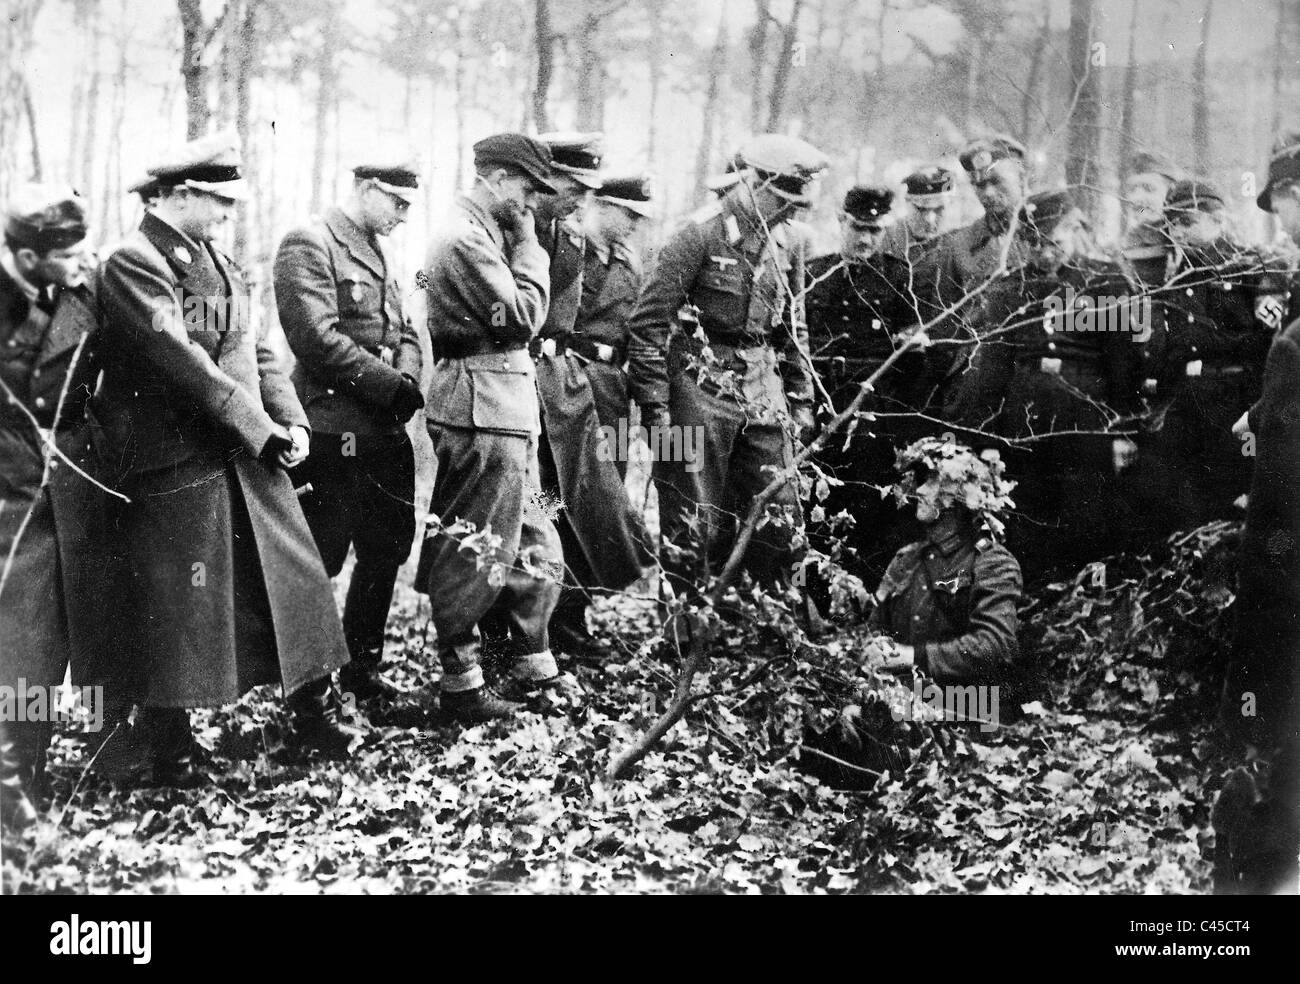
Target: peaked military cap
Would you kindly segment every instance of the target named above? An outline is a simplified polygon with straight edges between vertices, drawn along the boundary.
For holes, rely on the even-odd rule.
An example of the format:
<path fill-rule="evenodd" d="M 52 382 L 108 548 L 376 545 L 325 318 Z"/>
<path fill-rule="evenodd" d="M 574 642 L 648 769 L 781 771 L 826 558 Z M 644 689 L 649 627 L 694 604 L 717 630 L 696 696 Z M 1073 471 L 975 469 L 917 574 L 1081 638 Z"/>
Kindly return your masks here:
<path fill-rule="evenodd" d="M 801 139 L 779 134 L 765 134 L 753 138 L 738 151 L 739 162 L 751 169 L 779 196 L 800 204 L 811 204 L 809 185 L 818 174 L 829 166 L 829 160 L 821 151 Z"/>
<path fill-rule="evenodd" d="M 72 246 L 84 239 L 87 233 L 85 201 L 72 188 L 60 185 L 32 183 L 20 186 L 16 189 L 6 210 L 5 238 L 14 248 L 29 248 L 40 254 Z"/>
<path fill-rule="evenodd" d="M 145 204 L 149 203 L 159 196 L 161 189 L 157 179 L 149 174 L 131 184 L 126 190 L 128 194 L 137 194 Z"/>
<path fill-rule="evenodd" d="M 739 153 L 733 153 L 728 159 L 723 173 L 708 177 L 705 181 L 706 188 L 720 196 L 740 181 L 745 165 Z"/>
<path fill-rule="evenodd" d="M 1169 190 L 1166 196 L 1164 207 L 1166 214 L 1180 212 L 1202 211 L 1206 212 L 1217 211 L 1224 207 L 1225 200 L 1218 190 L 1208 182 L 1193 180 L 1186 180 L 1175 183 Z"/>
<path fill-rule="evenodd" d="M 550 182 L 552 158 L 549 147 L 538 140 L 518 133 L 500 133 L 483 138 L 473 145 L 474 160 L 476 167 L 502 166 L 526 174 L 540 190 L 548 194 L 556 194 L 557 190 Z"/>
<path fill-rule="evenodd" d="M 234 201 L 242 201 L 248 198 L 247 186 L 241 171 L 242 163 L 238 137 L 233 131 L 226 130 L 190 141 L 160 163 L 148 170 L 148 174 L 157 181 L 160 190 L 182 186 Z"/>
<path fill-rule="evenodd" d="M 1176 182 L 1182 178 L 1182 172 L 1172 162 L 1160 155 L 1148 152 L 1138 152 L 1131 157 L 1128 163 L 1128 174 L 1142 174 L 1147 173 L 1161 175 L 1171 182 Z"/>
<path fill-rule="evenodd" d="M 598 132 L 555 132 L 540 135 L 538 139 L 547 145 L 551 152 L 553 170 L 568 174 L 587 187 L 597 190 L 602 184 L 598 173 L 603 159 L 603 134 Z"/>
<path fill-rule="evenodd" d="M 419 177 L 415 166 L 409 162 L 360 164 L 353 168 L 353 174 L 358 179 L 370 179 L 380 188 L 409 202 L 415 198 L 419 189 Z"/>
<path fill-rule="evenodd" d="M 1264 189 L 1257 197 L 1257 206 L 1267 211 L 1273 211 L 1272 192 L 1277 185 L 1284 182 L 1300 182 L 1300 132 L 1291 131 L 1280 134 L 1274 145 L 1268 167 L 1268 179 Z"/>
<path fill-rule="evenodd" d="M 907 176 L 904 180 L 908 202 L 919 207 L 936 207 L 944 203 L 954 187 L 954 178 L 952 172 L 945 168 L 937 165 L 932 165 L 917 169 Z"/>
<path fill-rule="evenodd" d="M 596 199 L 621 206 L 643 217 L 649 217 L 653 214 L 651 203 L 653 194 L 651 177 L 644 175 L 622 177 L 613 177 L 604 179 L 601 188 L 595 195 Z"/>
<path fill-rule="evenodd" d="M 1027 154 L 1023 144 L 1006 134 L 974 139 L 959 156 L 960 165 L 971 175 L 972 180 L 980 180 L 986 171 L 998 161 L 1007 159 L 1016 160 L 1023 164 L 1027 162 Z"/>
<path fill-rule="evenodd" d="M 1030 196 L 1022 207 L 1020 215 L 1021 227 L 1027 237 L 1033 240 L 1042 240 L 1051 234 L 1062 220 L 1070 214 L 1078 211 L 1078 206 L 1071 191 L 1067 189 L 1037 192 Z"/>
<path fill-rule="evenodd" d="M 885 186 L 856 185 L 848 190 L 844 199 L 843 210 L 851 218 L 859 222 L 879 226 L 886 224 L 890 221 L 895 196 L 894 191 Z"/>

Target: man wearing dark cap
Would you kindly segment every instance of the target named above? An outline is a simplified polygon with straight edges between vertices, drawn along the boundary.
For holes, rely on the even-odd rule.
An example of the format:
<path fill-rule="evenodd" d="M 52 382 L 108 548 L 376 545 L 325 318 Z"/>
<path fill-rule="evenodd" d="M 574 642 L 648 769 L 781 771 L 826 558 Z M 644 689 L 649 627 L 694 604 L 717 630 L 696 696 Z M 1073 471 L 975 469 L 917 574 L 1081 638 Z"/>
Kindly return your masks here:
<path fill-rule="evenodd" d="M 160 196 L 135 233 L 109 256 L 102 271 L 104 377 L 94 403 L 120 488 L 132 501 L 122 512 L 122 544 L 132 575 L 129 604 L 139 630 L 132 641 L 152 745 L 154 781 L 186 787 L 200 783 L 186 708 L 230 704 L 256 684 L 281 683 L 294 715 L 293 742 L 332 755 L 344 755 L 353 736 L 342 726 L 329 675 L 347 662 L 347 650 L 329 582 L 287 473 L 308 455 L 310 423 L 268 344 L 250 327 L 248 287 L 238 266 L 211 242 L 245 193 L 237 140 L 233 134 L 217 134 L 188 143 L 176 156 L 149 171 L 160 184 Z"/>
<path fill-rule="evenodd" d="M 84 201 L 69 188 L 38 184 L 17 187 L 4 213 L 4 242 L 0 252 L 0 684 L 26 706 L 28 694 L 43 688 L 50 707 L 56 702 L 50 691 L 61 684 L 70 660 L 75 685 L 104 685 L 97 656 L 105 654 L 111 605 L 104 603 L 116 572 L 105 518 L 109 499 L 87 476 L 96 475 L 84 410 L 98 373 L 94 333 L 96 322 Z M 0 721 L 0 825 L 7 830 L 28 826 L 37 816 L 27 796 L 41 773 L 51 730 L 49 720 Z"/>
<path fill-rule="evenodd" d="M 798 210 L 811 204 L 812 181 L 828 164 L 824 155 L 804 141 L 778 134 L 753 137 L 741 150 L 742 178 L 725 196 L 694 213 L 664 246 L 632 314 L 629 330 L 629 388 L 646 424 L 678 438 L 676 454 L 660 445 L 654 470 L 659 496 L 664 568 L 677 595 L 699 590 L 731 551 L 737 517 L 745 517 L 753 498 L 771 482 L 773 471 L 791 465 L 794 439 L 811 433 L 813 391 L 805 357 L 807 341 L 801 302 L 806 284 L 806 237 L 802 227 L 789 223 Z M 756 581 L 783 583 L 800 557 L 792 539 L 803 524 L 796 486 L 790 481 L 771 501 L 776 518 L 756 532 L 744 562 Z M 684 304 L 698 309 L 698 332 L 670 333 Z M 694 443 L 698 434 L 703 442 L 686 455 L 687 437 Z"/>
<path fill-rule="evenodd" d="M 275 289 L 280 321 L 296 360 L 292 379 L 313 431 L 313 454 L 294 469 L 294 482 L 305 489 L 300 502 L 329 576 L 338 576 L 351 546 L 357 552 L 342 619 L 351 659 L 340 673 L 340 687 L 361 700 L 394 694 L 380 676 L 385 626 L 398 570 L 408 556 L 415 533 L 415 453 L 404 426 L 423 405 L 420 345 L 415 329 L 403 313 L 399 283 L 380 241 L 402 223 L 420 182 L 413 166 L 397 162 L 357 165 L 350 199 L 283 238 L 274 261 Z"/>
<path fill-rule="evenodd" d="M 1215 830 L 1215 894 L 1296 894 L 1300 886 L 1300 689 L 1300 499 L 1300 320 L 1292 320 L 1271 342 L 1261 396 L 1249 412 L 1247 435 L 1255 441 L 1255 464 L 1239 558 L 1235 620 L 1236 634 L 1220 703 L 1220 721 L 1239 748 L 1243 765 L 1227 777 L 1211 815 Z M 1257 200 L 1260 207 L 1274 213 L 1289 237 L 1300 245 L 1300 133 L 1283 133 L 1275 145 L 1265 187 Z"/>
<path fill-rule="evenodd" d="M 907 329 L 916 325 L 918 316 L 909 287 L 910 268 L 906 255 L 890 251 L 888 233 L 895 227 L 894 192 L 885 186 L 858 185 L 847 191 L 839 217 L 841 250 L 808 262 L 809 289 L 806 301 L 809 341 L 814 366 L 833 403 L 826 413 L 840 413 L 856 396 L 860 387 L 900 345 Z M 822 507 L 831 518 L 846 509 L 856 521 L 844 542 L 854 550 L 855 573 L 865 577 L 878 576 L 903 541 L 897 522 L 899 510 L 875 488 L 892 484 L 895 443 L 902 447 L 912 440 L 907 420 L 880 417 L 875 423 L 860 421 L 851 435 L 837 435 L 819 456 L 819 465 L 846 485 L 832 488 Z M 874 391 L 862 410 L 886 413 L 913 413 L 923 401 L 921 352 L 906 354 L 886 376 L 874 382 Z"/>
<path fill-rule="evenodd" d="M 1085 563 L 1106 555 L 1113 540 L 1108 527 L 1113 511 L 1112 439 L 1106 432 L 1136 413 L 1134 340 L 1142 313 L 1130 307 L 1118 267 L 1087 258 L 1082 251 L 1083 217 L 1069 190 L 1034 193 L 1024 204 L 1016 231 L 1025 246 L 1025 265 L 1005 275 L 983 295 L 974 327 L 980 341 L 947 415 L 954 423 L 983 432 L 971 438 L 977 445 L 989 445 L 987 433 L 1006 438 L 1008 443 L 993 442 L 1018 485 L 1014 495 L 1016 511 L 1008 520 L 1007 543 L 1024 568 L 1026 581 L 1037 581 L 1054 569 L 1071 576 Z"/>
<path fill-rule="evenodd" d="M 940 407 L 968 362 L 969 345 L 951 343 L 973 341 L 968 320 L 973 309 L 970 300 L 1004 272 L 1017 269 L 1025 260 L 1025 244 L 1012 230 L 1029 188 L 1025 147 L 1008 136 L 975 139 L 958 158 L 985 212 L 975 222 L 937 237 L 918 265 L 916 278 L 923 322 L 927 322 L 947 311 L 948 315 L 928 333 L 937 343 L 926 354 L 936 387 L 934 405 Z"/>
<path fill-rule="evenodd" d="M 929 165 L 912 172 L 904 179 L 906 212 L 902 220 L 891 227 L 887 236 L 884 249 L 896 255 L 918 259 L 923 250 L 943 232 L 946 210 L 953 196 L 954 180 L 952 173 L 942 166 Z"/>
<path fill-rule="evenodd" d="M 594 190 L 600 189 L 601 134 L 546 134 L 538 138 L 551 149 L 554 184 L 560 192 L 540 205 L 537 215 L 539 241 L 550 256 L 551 300 L 546 320 L 532 347 L 536 360 L 542 427 L 539 455 L 542 489 L 564 505 L 555 519 L 566 561 L 566 583 L 551 619 L 550 633 L 553 646 L 575 655 L 590 651 L 592 644 L 585 617 L 592 588 L 622 590 L 638 579 L 651 562 L 638 512 L 633 510 L 612 455 L 601 453 L 601 431 L 593 393 L 585 369 L 586 355 L 570 347 L 582 299 L 586 240 L 582 225 Z"/>
<path fill-rule="evenodd" d="M 1139 442 L 1138 485 L 1153 514 L 1168 520 L 1159 533 L 1193 528 L 1215 519 L 1233 518 L 1239 514 L 1234 502 L 1248 491 L 1253 457 L 1242 454 L 1242 443 L 1231 432 L 1232 425 L 1259 396 L 1267 352 L 1284 310 L 1286 287 L 1277 259 L 1234 242 L 1227 234 L 1225 201 L 1217 189 L 1203 181 L 1182 181 L 1172 185 L 1162 209 L 1175 252 L 1172 275 L 1152 295 L 1164 314 L 1163 335 L 1147 343 L 1143 368 L 1151 410 L 1146 431 Z"/>
<path fill-rule="evenodd" d="M 475 183 L 434 238 L 422 274 L 434 365 L 425 411 L 437 467 L 430 509 L 443 525 L 424 541 L 417 581 L 429 594 L 442 669 L 442 708 L 453 719 L 469 722 L 507 716 L 520 707 L 487 686 L 481 665 L 484 619 L 507 626 L 507 648 L 503 655 L 510 688 L 524 693 L 556 689 L 560 677 L 546 628 L 559 591 L 563 560 L 558 535 L 541 494 L 537 451 L 540 428 L 535 366 L 527 348 L 545 320 L 549 298 L 549 257 L 538 242 L 533 211 L 542 197 L 553 193 L 550 149 L 537 140 L 518 134 L 497 134 L 474 144 Z"/>

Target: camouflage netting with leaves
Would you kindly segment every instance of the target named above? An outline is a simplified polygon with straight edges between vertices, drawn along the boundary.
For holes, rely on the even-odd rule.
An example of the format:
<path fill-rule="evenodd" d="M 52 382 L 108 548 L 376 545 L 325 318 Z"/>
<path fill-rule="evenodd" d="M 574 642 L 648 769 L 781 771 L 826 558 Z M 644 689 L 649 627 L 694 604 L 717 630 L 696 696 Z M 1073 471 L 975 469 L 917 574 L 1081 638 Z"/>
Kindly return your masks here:
<path fill-rule="evenodd" d="M 898 720 L 888 709 L 905 690 L 858 667 L 871 645 L 866 629 L 841 629 L 821 647 L 792 643 L 758 618 L 726 630 L 696 691 L 710 691 L 623 782 L 604 779 L 612 755 L 642 732 L 670 695 L 677 670 L 650 645 L 656 625 L 652 606 L 630 598 L 602 600 L 594 618 L 606 659 L 575 667 L 590 700 L 575 717 L 536 717 L 472 728 L 373 726 L 348 765 L 288 759 L 279 747 L 284 718 L 275 695 L 261 689 L 226 711 L 196 715 L 198 735 L 211 750 L 215 785 L 193 792 L 130 788 L 108 778 L 126 771 L 136 750 L 111 746 L 86 770 L 94 746 L 75 733 L 61 733 L 52 752 L 52 803 L 44 823 L 4 847 L 5 891 L 266 892 L 593 891 L 859 892 L 1180 892 L 1208 890 L 1212 840 L 1207 811 L 1222 769 L 1210 721 L 1224 650 L 1236 530 L 1220 523 L 1178 538 L 1148 555 L 1090 567 L 1071 582 L 1051 586 L 1027 608 L 1027 637 L 1039 652 L 1041 691 L 1016 719 L 988 733 L 971 724 Z M 431 703 L 427 610 L 414 592 L 400 588 L 388 644 L 394 681 Z M 853 789 L 833 789 L 821 780 L 799 743 L 837 727 L 849 703 L 857 703 L 867 768 Z"/>

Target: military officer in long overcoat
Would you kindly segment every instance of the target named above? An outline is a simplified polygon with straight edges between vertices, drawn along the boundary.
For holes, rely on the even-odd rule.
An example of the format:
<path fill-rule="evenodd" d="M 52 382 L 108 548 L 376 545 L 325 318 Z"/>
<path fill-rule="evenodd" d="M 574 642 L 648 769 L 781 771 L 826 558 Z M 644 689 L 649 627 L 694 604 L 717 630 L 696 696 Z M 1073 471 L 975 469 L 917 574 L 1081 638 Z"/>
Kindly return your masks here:
<path fill-rule="evenodd" d="M 105 260 L 101 286 L 104 376 L 94 404 L 118 486 L 132 501 L 121 513 L 121 543 L 130 572 L 125 586 L 134 623 L 133 656 L 151 738 L 155 781 L 180 785 L 199 783 L 186 708 L 231 703 L 256 684 L 281 683 L 295 715 L 294 737 L 303 745 L 340 755 L 349 743 L 330 689 L 330 673 L 347 662 L 347 652 L 330 585 L 287 473 L 309 453 L 309 420 L 275 356 L 251 321 L 248 288 L 240 268 L 211 241 L 245 192 L 234 135 L 219 134 L 190 143 L 175 157 L 150 170 L 160 183 L 160 196 L 137 230 Z"/>

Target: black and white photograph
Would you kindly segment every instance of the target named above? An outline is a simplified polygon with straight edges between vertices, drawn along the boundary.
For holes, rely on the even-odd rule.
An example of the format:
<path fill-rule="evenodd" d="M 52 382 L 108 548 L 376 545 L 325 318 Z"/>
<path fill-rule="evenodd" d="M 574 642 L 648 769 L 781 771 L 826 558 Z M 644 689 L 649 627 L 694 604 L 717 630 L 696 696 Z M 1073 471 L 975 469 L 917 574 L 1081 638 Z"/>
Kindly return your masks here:
<path fill-rule="evenodd" d="M 6 896 L 597 895 L 1142 896 L 1149 900 L 1090 939 L 1112 961 L 1174 956 L 1234 965 L 1253 950 L 1245 909 L 1156 906 L 1150 897 L 1297 895 L 1300 867 L 1300 2 L 1267 0 L 0 0 L 0 863 Z M 97 909 L 41 906 L 32 952 L 150 963 L 150 924 L 96 922 Z"/>

